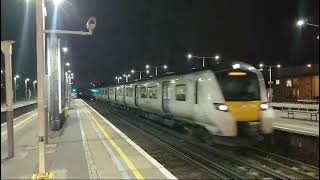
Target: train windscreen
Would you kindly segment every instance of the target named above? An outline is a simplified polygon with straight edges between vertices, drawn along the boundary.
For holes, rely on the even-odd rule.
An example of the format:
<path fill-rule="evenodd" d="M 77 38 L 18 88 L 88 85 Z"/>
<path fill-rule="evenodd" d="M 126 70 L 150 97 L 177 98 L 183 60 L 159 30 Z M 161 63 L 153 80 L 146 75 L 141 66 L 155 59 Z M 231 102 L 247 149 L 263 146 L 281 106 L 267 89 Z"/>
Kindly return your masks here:
<path fill-rule="evenodd" d="M 257 75 L 251 72 L 237 71 L 228 71 L 226 72 L 222 72 L 216 73 L 216 76 L 223 94 L 226 101 L 255 101 L 260 100 L 260 90 L 259 81 Z"/>

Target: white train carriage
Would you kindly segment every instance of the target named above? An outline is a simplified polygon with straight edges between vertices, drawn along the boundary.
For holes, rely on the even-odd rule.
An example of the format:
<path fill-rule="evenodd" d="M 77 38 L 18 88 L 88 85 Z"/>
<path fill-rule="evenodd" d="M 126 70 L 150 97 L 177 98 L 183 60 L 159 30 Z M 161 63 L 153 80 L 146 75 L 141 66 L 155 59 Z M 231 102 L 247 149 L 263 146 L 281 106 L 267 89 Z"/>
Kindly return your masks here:
<path fill-rule="evenodd" d="M 107 101 L 133 108 L 137 108 L 143 111 L 163 116 L 170 116 L 174 119 L 191 122 L 205 127 L 211 134 L 222 136 L 237 136 L 238 132 L 239 126 L 246 124 L 246 126 L 258 126 L 262 133 L 271 133 L 272 129 L 272 122 L 275 117 L 273 110 L 268 107 L 264 80 L 262 74 L 252 66 L 242 63 L 234 63 L 233 66 L 228 66 L 228 68 L 215 71 L 209 69 L 185 74 L 173 74 L 153 79 L 145 80 L 107 87 L 109 96 L 106 99 Z"/>

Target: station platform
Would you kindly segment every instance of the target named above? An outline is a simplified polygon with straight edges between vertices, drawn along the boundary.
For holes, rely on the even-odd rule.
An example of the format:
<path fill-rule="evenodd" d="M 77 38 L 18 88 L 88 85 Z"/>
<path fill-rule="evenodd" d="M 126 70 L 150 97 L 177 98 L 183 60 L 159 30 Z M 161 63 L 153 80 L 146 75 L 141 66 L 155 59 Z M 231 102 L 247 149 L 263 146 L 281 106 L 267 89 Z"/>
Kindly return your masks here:
<path fill-rule="evenodd" d="M 298 118 L 288 118 L 287 116 L 287 112 L 286 112 L 279 110 L 275 110 L 276 114 L 278 118 L 273 122 L 273 127 L 278 130 L 294 133 L 309 136 L 319 137 L 319 121 L 315 120 L 310 120 L 310 117 L 306 114 L 299 114 L 295 116 Z"/>
<path fill-rule="evenodd" d="M 37 100 L 32 100 L 28 101 L 19 101 L 14 103 L 13 108 L 14 109 L 21 107 L 30 105 L 38 103 L 37 102 Z M 6 105 L 7 104 L 3 103 L 1 105 L 1 112 L 5 112 L 6 110 Z"/>
<path fill-rule="evenodd" d="M 69 113 L 69 117 L 66 121 L 61 131 L 53 132 L 49 133 L 49 142 L 46 146 L 46 167 L 48 172 L 54 173 L 54 179 L 176 179 L 176 177 L 172 174 L 163 166 L 154 159 L 136 144 L 128 137 L 111 123 L 82 100 L 78 99 L 72 103 Z M 14 120 L 15 142 L 15 157 L 7 160 L 6 126 L 1 126 L 1 179 L 30 179 L 33 174 L 37 173 L 38 164 L 37 125 L 37 114 L 35 111 Z"/>

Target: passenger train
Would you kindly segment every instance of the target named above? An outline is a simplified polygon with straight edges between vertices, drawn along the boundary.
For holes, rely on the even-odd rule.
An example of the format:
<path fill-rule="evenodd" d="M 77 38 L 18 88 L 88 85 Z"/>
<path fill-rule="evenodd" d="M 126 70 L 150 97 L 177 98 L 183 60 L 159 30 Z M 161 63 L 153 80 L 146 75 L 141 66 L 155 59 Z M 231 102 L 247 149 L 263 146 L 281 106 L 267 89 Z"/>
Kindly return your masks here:
<path fill-rule="evenodd" d="M 254 67 L 242 62 L 233 62 L 235 63 L 221 64 L 211 68 L 195 70 L 185 73 L 176 73 L 168 74 L 158 77 L 125 83 L 96 89 L 98 93 L 96 99 L 149 113 L 162 117 L 199 125 L 207 130 L 212 136 L 235 137 L 242 135 L 242 129 L 254 130 L 260 134 L 270 134 L 272 131 L 272 122 L 275 117 L 274 111 L 268 107 L 265 84 L 262 74 Z"/>

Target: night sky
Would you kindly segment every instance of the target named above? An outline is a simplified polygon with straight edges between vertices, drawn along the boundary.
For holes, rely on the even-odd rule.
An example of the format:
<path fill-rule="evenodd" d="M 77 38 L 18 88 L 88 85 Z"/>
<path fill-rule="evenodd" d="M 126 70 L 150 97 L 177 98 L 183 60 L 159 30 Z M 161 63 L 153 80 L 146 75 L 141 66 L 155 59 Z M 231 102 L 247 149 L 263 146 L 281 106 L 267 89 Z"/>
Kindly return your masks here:
<path fill-rule="evenodd" d="M 95 16 L 97 20 L 97 27 L 93 36 L 61 36 L 62 42 L 70 48 L 68 57 L 72 65 L 72 70 L 75 74 L 75 83 L 80 86 L 85 86 L 92 82 L 114 82 L 114 77 L 128 72 L 132 69 L 144 69 L 144 64 L 159 65 L 168 64 L 170 71 L 179 71 L 201 65 L 200 61 L 187 61 L 185 57 L 186 53 L 191 52 L 196 55 L 203 56 L 211 56 L 217 53 L 224 59 L 231 58 L 247 62 L 254 65 L 263 62 L 270 65 L 280 63 L 284 66 L 303 65 L 307 63 L 319 63 L 319 42 L 316 38 L 318 34 L 318 29 L 310 27 L 296 28 L 295 21 L 300 17 L 306 18 L 310 23 L 319 24 L 319 0 L 283 0 L 279 1 L 273 0 L 244 0 L 240 1 L 234 0 L 153 0 L 66 0 L 59 6 L 56 29 L 86 30 L 85 23 L 90 16 Z M 1 0 L 1 40 L 15 40 L 13 55 L 14 71 L 21 76 L 35 79 L 36 75 L 35 26 L 35 2 L 26 5 L 25 0 Z M 46 1 L 48 15 L 46 19 L 47 30 L 53 28 L 53 6 L 50 1 Z M 1 67 L 3 70 L 3 56 L 1 56 Z"/>

